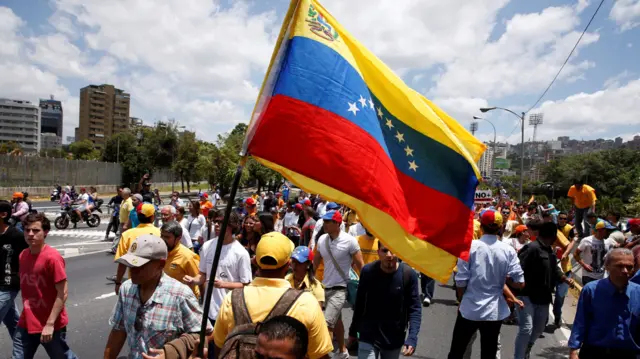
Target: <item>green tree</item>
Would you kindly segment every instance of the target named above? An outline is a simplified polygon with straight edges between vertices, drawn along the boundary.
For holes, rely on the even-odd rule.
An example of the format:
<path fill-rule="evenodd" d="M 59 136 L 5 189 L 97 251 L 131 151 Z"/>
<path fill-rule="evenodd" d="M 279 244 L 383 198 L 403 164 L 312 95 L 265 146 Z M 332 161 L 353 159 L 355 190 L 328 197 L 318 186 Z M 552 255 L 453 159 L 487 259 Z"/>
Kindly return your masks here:
<path fill-rule="evenodd" d="M 154 168 L 162 168 L 173 162 L 177 154 L 178 142 L 178 131 L 175 123 L 171 122 L 158 122 L 153 128 L 149 129 L 145 128 L 142 132 L 143 134 L 141 143 L 143 150 L 149 158 Z"/>
<path fill-rule="evenodd" d="M 130 132 L 122 132 L 113 136 L 106 141 L 102 156 L 102 160 L 106 162 L 122 162 L 128 154 L 141 151 L 138 145 L 138 141 L 134 133 Z"/>
<path fill-rule="evenodd" d="M 14 141 L 9 141 L 5 142 L 0 143 L 0 154 L 17 154 L 18 152 L 22 152 L 22 149 L 20 145 Z"/>
<path fill-rule="evenodd" d="M 626 206 L 627 214 L 630 216 L 635 217 L 639 217 L 640 215 L 640 180 L 638 180 L 635 184 L 635 189 L 633 190 L 633 194 L 630 198 L 629 204 L 627 205 Z"/>
<path fill-rule="evenodd" d="M 96 149 L 91 141 L 87 139 L 82 141 L 75 142 L 70 145 L 70 151 L 72 154 L 74 159 L 83 160 L 98 160 L 101 156 L 101 152 L 97 149 Z"/>
<path fill-rule="evenodd" d="M 182 190 L 184 193 L 184 183 L 186 180 L 187 186 L 187 191 L 190 191 L 190 183 L 197 178 L 197 165 L 199 158 L 199 147 L 194 132 L 186 131 L 181 137 L 178 142 L 178 149 L 173 166 L 174 173 L 177 173 L 182 185 Z"/>

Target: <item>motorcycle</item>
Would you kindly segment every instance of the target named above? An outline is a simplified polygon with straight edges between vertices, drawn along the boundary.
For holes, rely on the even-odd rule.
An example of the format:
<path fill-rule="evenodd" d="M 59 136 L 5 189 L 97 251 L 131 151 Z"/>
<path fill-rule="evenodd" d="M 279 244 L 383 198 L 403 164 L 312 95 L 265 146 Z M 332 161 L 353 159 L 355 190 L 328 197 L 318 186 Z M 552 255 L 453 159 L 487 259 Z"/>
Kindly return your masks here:
<path fill-rule="evenodd" d="M 67 229 L 70 223 L 72 223 L 75 225 L 79 222 L 84 221 L 89 227 L 93 228 L 99 226 L 101 221 L 100 217 L 98 213 L 102 214 L 101 206 L 103 203 L 103 199 L 98 199 L 95 204 L 95 205 L 90 216 L 86 211 L 82 211 L 82 218 L 80 218 L 76 212 L 76 209 L 72 206 L 66 205 L 61 211 L 60 215 L 54 220 L 54 224 L 57 229 Z"/>
<path fill-rule="evenodd" d="M 50 200 L 53 202 L 59 201 L 60 199 L 60 194 L 58 190 L 57 189 L 53 189 L 55 190 L 52 190 L 50 196 Z"/>

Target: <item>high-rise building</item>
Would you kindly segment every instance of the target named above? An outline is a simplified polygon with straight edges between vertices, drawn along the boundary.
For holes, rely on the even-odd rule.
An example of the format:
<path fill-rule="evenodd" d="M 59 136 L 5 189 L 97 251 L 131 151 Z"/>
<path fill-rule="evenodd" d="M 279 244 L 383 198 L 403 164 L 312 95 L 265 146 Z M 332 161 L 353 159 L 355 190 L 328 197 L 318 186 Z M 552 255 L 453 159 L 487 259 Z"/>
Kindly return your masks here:
<path fill-rule="evenodd" d="M 59 137 L 61 143 L 62 140 L 63 126 L 63 111 L 61 102 L 56 100 L 51 95 L 50 99 L 40 99 L 39 104 L 41 115 L 41 133 L 52 133 Z"/>
<path fill-rule="evenodd" d="M 36 155 L 40 149 L 40 132 L 41 120 L 39 108 L 29 101 L 5 99 L 0 98 L 0 143 L 14 141 L 22 148 L 23 153 Z"/>
<path fill-rule="evenodd" d="M 492 177 L 494 156 L 493 149 L 490 145 L 488 147 L 481 157 L 480 161 L 478 163 L 478 167 L 482 176 L 485 177 Z"/>
<path fill-rule="evenodd" d="M 128 130 L 129 126 L 130 95 L 122 90 L 114 87 L 113 85 L 104 84 L 102 85 L 90 85 L 80 90 L 80 116 L 79 127 L 76 136 L 76 141 L 82 141 L 88 139 L 97 147 L 101 148 L 105 146 L 105 141 L 113 135 Z"/>

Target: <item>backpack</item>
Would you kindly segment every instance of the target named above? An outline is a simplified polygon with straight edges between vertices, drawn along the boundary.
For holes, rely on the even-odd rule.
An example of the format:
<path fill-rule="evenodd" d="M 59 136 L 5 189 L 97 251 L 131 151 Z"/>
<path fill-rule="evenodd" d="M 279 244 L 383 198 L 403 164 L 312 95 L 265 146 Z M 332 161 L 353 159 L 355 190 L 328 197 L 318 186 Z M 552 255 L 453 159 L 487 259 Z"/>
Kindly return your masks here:
<path fill-rule="evenodd" d="M 261 323 L 253 323 L 247 309 L 243 288 L 233 290 L 231 295 L 232 307 L 235 323 L 235 327 L 228 335 L 220 352 L 219 358 L 232 359 L 251 359 L 256 358 L 255 354 L 255 350 L 257 343 L 258 330 Z M 298 298 L 304 291 L 297 290 L 290 288 L 282 295 L 264 320 L 264 322 L 276 316 L 286 315 Z"/>

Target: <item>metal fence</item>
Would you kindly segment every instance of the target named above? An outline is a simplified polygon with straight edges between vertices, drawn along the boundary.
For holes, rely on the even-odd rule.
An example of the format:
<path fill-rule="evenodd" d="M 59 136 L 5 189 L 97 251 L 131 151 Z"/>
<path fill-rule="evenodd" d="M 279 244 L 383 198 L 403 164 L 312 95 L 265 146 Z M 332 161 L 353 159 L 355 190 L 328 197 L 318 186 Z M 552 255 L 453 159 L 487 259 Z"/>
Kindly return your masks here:
<path fill-rule="evenodd" d="M 63 186 L 67 184 L 80 185 L 117 185 L 121 183 L 122 177 L 122 166 L 118 163 L 91 161 L 25 156 L 0 155 L 0 187 L 31 186 L 51 186 L 58 184 Z M 171 182 L 172 174 L 170 170 L 162 169 L 153 173 L 153 182 Z"/>

